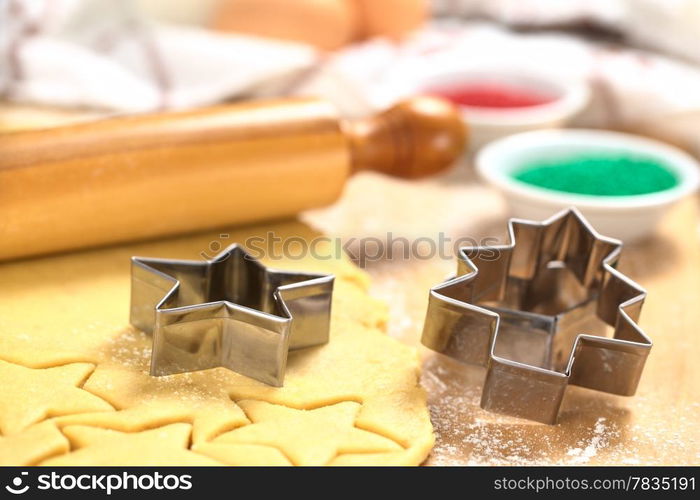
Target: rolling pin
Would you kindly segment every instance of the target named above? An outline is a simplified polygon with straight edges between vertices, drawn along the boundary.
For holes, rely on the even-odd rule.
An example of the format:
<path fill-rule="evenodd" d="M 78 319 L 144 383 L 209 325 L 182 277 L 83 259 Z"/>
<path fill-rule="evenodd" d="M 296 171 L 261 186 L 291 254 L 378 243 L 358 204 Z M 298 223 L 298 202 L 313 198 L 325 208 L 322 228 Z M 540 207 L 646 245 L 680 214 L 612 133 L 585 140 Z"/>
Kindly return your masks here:
<path fill-rule="evenodd" d="M 284 217 L 333 202 L 340 194 L 349 175 L 360 170 L 373 170 L 404 178 L 415 178 L 435 173 L 449 166 L 462 152 L 466 138 L 465 127 L 457 111 L 447 102 L 431 97 L 415 97 L 373 117 L 352 121 L 341 120 L 332 104 L 318 99 L 293 99 L 249 102 L 190 111 L 121 117 L 48 129 L 0 134 L 0 259 L 8 259 Z"/>

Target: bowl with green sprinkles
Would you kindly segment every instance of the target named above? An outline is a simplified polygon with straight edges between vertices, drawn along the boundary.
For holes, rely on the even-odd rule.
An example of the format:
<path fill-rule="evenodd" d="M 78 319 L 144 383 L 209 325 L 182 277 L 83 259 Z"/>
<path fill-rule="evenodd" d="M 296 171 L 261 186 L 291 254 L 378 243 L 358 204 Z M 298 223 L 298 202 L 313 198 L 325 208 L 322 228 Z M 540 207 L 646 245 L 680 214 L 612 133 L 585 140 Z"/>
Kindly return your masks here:
<path fill-rule="evenodd" d="M 536 220 L 545 219 L 562 208 L 577 206 L 600 233 L 630 242 L 650 236 L 667 211 L 674 203 L 697 190 L 700 180 L 700 166 L 691 156 L 667 144 L 638 136 L 606 131 L 569 129 L 565 130 L 546 130 L 516 134 L 493 142 L 480 151 L 476 158 L 476 168 L 481 177 L 497 188 L 504 194 L 514 216 Z"/>

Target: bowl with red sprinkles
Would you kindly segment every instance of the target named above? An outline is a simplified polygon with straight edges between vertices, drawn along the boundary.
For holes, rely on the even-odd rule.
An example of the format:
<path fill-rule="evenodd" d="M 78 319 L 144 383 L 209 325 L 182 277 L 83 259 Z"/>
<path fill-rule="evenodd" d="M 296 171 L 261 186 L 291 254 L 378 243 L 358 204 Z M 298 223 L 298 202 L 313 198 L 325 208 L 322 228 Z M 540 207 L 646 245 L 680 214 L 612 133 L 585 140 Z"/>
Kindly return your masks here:
<path fill-rule="evenodd" d="M 666 212 L 674 203 L 696 191 L 700 182 L 700 168 L 694 158 L 675 147 L 643 137 L 608 131 L 567 129 L 527 132 L 510 136 L 493 142 L 481 150 L 476 158 L 476 167 L 480 176 L 503 193 L 514 216 L 523 218 L 541 220 L 564 208 L 575 206 L 581 210 L 600 233 L 630 242 L 645 238 L 652 234 Z"/>
<path fill-rule="evenodd" d="M 512 72 L 504 70 L 474 70 L 456 74 L 444 74 L 429 81 L 426 86 L 424 92 L 447 99 L 459 107 L 465 120 L 470 128 L 470 144 L 473 151 L 492 140 L 515 133 L 531 130 L 562 127 L 587 105 L 589 98 L 589 88 L 582 82 L 564 82 L 540 75 Z"/>

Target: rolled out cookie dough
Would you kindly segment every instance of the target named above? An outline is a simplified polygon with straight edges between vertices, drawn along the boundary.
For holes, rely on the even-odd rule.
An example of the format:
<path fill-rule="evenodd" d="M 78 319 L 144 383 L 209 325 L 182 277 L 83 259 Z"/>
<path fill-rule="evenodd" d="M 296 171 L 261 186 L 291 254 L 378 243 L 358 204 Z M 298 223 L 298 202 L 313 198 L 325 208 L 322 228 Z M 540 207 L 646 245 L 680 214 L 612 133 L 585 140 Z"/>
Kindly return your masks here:
<path fill-rule="evenodd" d="M 218 248 L 256 236 L 259 249 L 272 231 L 279 238 L 295 236 L 298 244 L 286 247 L 293 256 L 301 251 L 299 236 L 307 242 L 318 235 L 297 221 L 278 225 L 207 234 L 0 264 L 0 384 L 5 392 L 0 398 L 0 463 L 17 465 L 46 464 L 162 465 L 217 464 L 244 465 L 419 464 L 426 458 L 434 442 L 424 392 L 418 385 L 419 363 L 414 350 L 384 335 L 385 307 L 367 295 L 367 277 L 328 245 L 314 245 L 315 257 L 273 259 L 270 253 L 262 260 L 272 267 L 336 274 L 330 343 L 290 353 L 284 387 L 273 388 L 221 368 L 160 378 L 149 377 L 150 337 L 128 326 L 131 255 L 199 259 L 203 251 L 212 256 Z"/>

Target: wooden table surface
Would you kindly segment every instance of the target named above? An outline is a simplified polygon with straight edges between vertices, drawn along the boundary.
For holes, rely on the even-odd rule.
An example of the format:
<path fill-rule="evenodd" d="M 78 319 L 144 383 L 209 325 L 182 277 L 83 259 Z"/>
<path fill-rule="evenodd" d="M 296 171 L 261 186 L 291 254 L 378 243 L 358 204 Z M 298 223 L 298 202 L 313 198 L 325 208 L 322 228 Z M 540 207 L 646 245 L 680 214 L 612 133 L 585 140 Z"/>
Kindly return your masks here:
<path fill-rule="evenodd" d="M 364 266 L 374 280 L 373 293 L 386 301 L 392 314 L 388 333 L 419 348 L 424 358 L 423 385 L 427 388 L 437 443 L 427 464 L 700 464 L 700 218 L 697 198 L 688 199 L 674 207 L 655 236 L 646 242 L 625 246 L 619 268 L 649 290 L 640 323 L 655 342 L 636 396 L 627 399 L 576 387 L 568 388 L 558 425 L 550 426 L 484 412 L 479 407 L 483 368 L 461 366 L 420 346 L 419 339 L 429 288 L 455 271 L 451 252 L 429 258 L 365 258 Z M 376 238 L 363 248 L 375 252 L 388 235 L 412 242 L 427 237 L 435 240 L 441 236 L 478 238 L 505 235 L 507 213 L 500 195 L 474 181 L 467 163 L 442 178 L 412 183 L 363 174 L 351 180 L 343 198 L 334 206 L 305 214 L 301 217 L 330 234 L 347 240 L 368 236 Z M 0 129 L 29 128 L 85 118 L 81 116 L 0 106 Z M 364 246 L 349 245 L 355 251 Z"/>
<path fill-rule="evenodd" d="M 619 268 L 649 291 L 641 317 L 641 325 L 655 341 L 636 396 L 627 399 L 573 386 L 568 388 L 557 425 L 550 426 L 486 412 L 478 407 L 485 369 L 461 365 L 419 346 L 424 357 L 423 384 L 428 391 L 437 443 L 427 464 L 700 464 L 700 219 L 697 198 L 689 198 L 674 207 L 655 236 L 643 242 L 624 246 Z M 347 239 L 368 234 L 382 240 L 387 230 L 414 239 L 419 235 L 432 235 L 436 229 L 454 237 L 505 236 L 507 214 L 499 194 L 477 184 L 470 174 L 468 164 L 442 179 L 410 184 L 369 175 L 353 179 L 339 205 L 307 215 L 308 220 Z M 365 267 L 374 280 L 374 292 L 389 303 L 391 312 L 390 334 L 418 346 L 429 288 L 454 272 L 455 260 L 442 258 L 401 260 L 395 259 L 366 260 Z"/>

